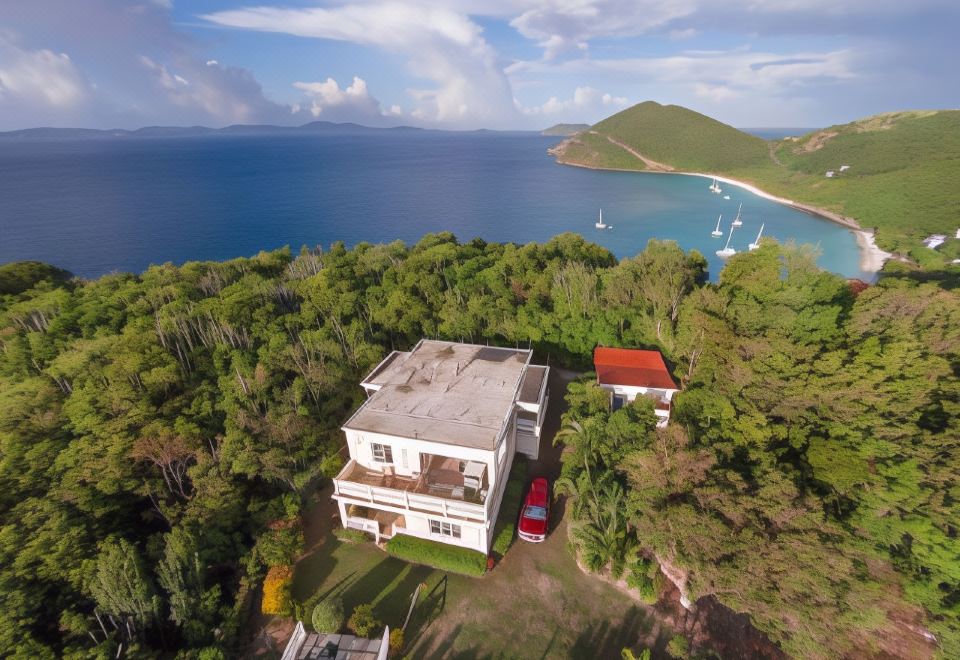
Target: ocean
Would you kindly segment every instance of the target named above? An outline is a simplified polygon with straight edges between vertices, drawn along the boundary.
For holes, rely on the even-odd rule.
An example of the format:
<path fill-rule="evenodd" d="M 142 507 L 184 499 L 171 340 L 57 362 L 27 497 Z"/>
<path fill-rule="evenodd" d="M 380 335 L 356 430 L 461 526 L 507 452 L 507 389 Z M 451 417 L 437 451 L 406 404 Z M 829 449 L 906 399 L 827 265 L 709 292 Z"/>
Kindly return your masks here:
<path fill-rule="evenodd" d="M 139 272 L 156 263 L 230 259 L 280 247 L 402 240 L 412 244 L 427 232 L 452 231 L 462 242 L 476 237 L 499 242 L 545 241 L 556 234 L 572 230 L 626 258 L 642 250 L 650 238 L 676 240 L 685 250 L 697 249 L 707 256 L 714 279 L 724 263 L 713 253 L 722 247 L 739 204 L 743 205 L 743 226 L 732 235 L 731 247 L 743 252 L 764 223 L 764 236 L 818 246 L 820 266 L 848 277 L 862 277 L 854 235 L 842 227 L 724 184 L 723 196 L 708 192 L 709 180 L 688 176 L 598 171 L 558 165 L 545 151 L 559 140 L 528 133 L 456 133 L 405 131 L 366 132 L 313 135 L 219 135 L 171 138 L 9 139 L 0 140 L 0 262 L 31 259 L 49 262 L 86 278 L 114 271 Z M 594 228 L 600 208 L 610 230 Z M 722 213 L 722 240 L 710 235 Z"/>

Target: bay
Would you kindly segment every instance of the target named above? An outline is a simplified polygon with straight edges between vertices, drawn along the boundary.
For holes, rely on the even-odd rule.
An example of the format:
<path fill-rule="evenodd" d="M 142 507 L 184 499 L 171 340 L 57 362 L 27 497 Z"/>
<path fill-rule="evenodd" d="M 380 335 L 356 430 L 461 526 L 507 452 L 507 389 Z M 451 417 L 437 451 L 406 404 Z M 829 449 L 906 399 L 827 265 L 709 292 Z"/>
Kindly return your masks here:
<path fill-rule="evenodd" d="M 278 247 L 401 240 L 412 243 L 428 232 L 452 231 L 463 242 L 477 236 L 490 241 L 544 241 L 561 232 L 576 231 L 625 258 L 641 251 L 650 238 L 672 239 L 707 256 L 714 279 L 724 263 L 714 254 L 724 243 L 739 204 L 743 204 L 743 227 L 735 231 L 730 245 L 741 252 L 754 240 L 762 222 L 765 236 L 816 245 L 821 267 L 849 277 L 863 277 L 854 235 L 843 227 L 726 185 L 727 200 L 708 191 L 709 180 L 689 176 L 597 171 L 558 165 L 545 152 L 558 139 L 526 133 L 387 131 L 315 135 L 224 135 L 166 138 L 5 140 L 0 143 L 0 262 L 29 259 L 49 262 L 89 278 L 113 271 L 139 272 L 154 263 L 228 259 Z M 600 207 L 611 230 L 593 228 Z M 709 236 L 722 213 L 723 239 Z"/>

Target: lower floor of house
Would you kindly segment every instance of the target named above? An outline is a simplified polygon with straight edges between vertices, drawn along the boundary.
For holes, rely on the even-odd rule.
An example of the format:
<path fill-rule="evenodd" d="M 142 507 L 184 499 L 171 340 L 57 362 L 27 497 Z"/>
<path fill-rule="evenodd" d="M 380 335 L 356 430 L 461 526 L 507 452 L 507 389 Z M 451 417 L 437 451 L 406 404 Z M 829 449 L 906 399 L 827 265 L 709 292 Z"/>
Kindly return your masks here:
<path fill-rule="evenodd" d="M 401 513 L 349 503 L 338 498 L 338 504 L 342 523 L 345 528 L 358 530 L 370 534 L 377 543 L 399 534 L 403 534 L 459 546 L 475 550 L 487 554 L 492 528 L 488 529 L 484 523 L 408 511 Z"/>

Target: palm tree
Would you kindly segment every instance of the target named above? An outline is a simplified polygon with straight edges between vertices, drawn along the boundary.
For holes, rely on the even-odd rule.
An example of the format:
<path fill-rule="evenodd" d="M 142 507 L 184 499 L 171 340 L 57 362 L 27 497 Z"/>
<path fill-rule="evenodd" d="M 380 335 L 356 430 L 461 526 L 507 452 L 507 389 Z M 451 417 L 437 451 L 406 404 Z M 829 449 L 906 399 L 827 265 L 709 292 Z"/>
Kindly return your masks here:
<path fill-rule="evenodd" d="M 627 559 L 637 546 L 637 541 L 629 531 L 627 518 L 626 493 L 622 485 L 611 472 L 603 473 L 596 482 L 590 476 L 588 471 L 583 471 L 575 480 L 567 476 L 557 480 L 556 489 L 570 493 L 572 500 L 570 537 L 581 559 L 591 571 L 597 572 L 610 565 L 612 576 L 617 579 L 622 575 Z"/>

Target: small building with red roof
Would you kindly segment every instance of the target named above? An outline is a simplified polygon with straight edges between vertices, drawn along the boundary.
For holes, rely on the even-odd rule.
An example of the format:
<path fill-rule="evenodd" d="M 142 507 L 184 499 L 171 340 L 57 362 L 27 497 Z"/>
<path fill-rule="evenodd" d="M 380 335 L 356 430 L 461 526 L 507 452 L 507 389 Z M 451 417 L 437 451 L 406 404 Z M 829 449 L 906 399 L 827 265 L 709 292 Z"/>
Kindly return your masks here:
<path fill-rule="evenodd" d="M 611 394 L 611 406 L 614 411 L 636 399 L 638 395 L 649 396 L 654 399 L 656 413 L 661 418 L 657 426 L 665 426 L 669 418 L 672 397 L 680 389 L 671 376 L 660 351 L 605 347 L 597 346 L 594 353 L 594 362 L 598 385 Z"/>

